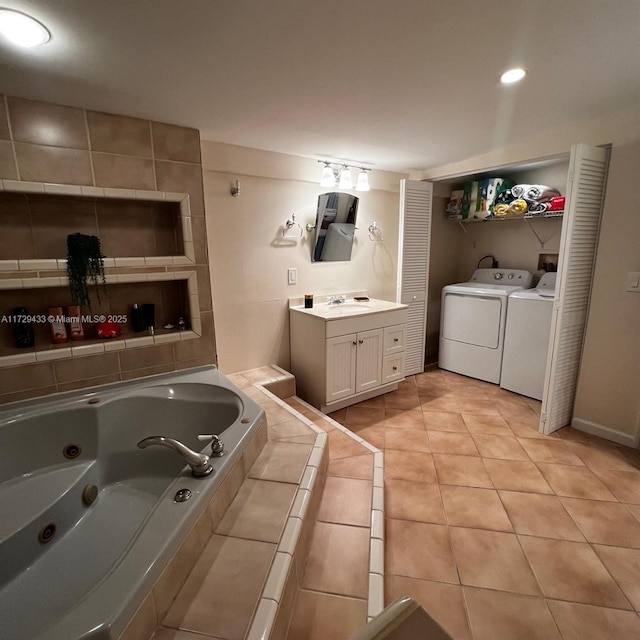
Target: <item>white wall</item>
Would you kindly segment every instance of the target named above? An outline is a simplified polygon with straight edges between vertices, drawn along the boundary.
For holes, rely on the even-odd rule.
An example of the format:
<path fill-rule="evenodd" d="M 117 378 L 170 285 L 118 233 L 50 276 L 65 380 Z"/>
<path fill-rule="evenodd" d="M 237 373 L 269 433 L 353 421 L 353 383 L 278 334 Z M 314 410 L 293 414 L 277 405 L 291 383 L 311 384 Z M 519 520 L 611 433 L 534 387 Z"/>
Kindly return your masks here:
<path fill-rule="evenodd" d="M 372 297 L 393 300 L 395 296 L 398 234 L 399 182 L 403 175 L 373 170 L 369 175 L 372 191 L 353 193 L 360 198 L 356 233 L 351 262 L 311 263 L 311 235 L 304 231 L 301 239 L 283 239 L 282 234 L 283 224 L 294 213 L 301 226 L 314 222 L 318 195 L 329 190 L 318 186 L 322 166 L 311 159 L 203 141 L 202 146 L 208 241 L 219 368 L 227 374 L 268 364 L 289 367 L 288 299 L 310 293 L 318 296 L 352 290 L 367 289 Z M 384 242 L 370 242 L 366 229 L 375 219 L 383 233 Z M 297 268 L 297 285 L 287 285 L 287 270 L 290 266 Z M 230 195 L 230 189 L 236 178 L 240 183 L 240 195 L 236 199 Z"/>
<path fill-rule="evenodd" d="M 576 426 L 596 427 L 601 426 L 629 436 L 637 446 L 640 415 L 640 293 L 624 291 L 627 272 L 640 272 L 640 211 L 636 189 L 640 162 L 640 141 L 612 150 L 596 263 L 585 342 L 577 392 L 574 414 Z"/>

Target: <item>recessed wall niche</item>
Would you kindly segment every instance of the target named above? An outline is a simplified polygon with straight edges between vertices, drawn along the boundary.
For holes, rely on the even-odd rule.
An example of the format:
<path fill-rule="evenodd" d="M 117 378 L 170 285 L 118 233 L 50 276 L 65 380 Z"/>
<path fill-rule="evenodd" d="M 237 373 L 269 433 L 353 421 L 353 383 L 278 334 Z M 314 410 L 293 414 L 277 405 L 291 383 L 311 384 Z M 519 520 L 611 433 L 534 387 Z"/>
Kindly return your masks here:
<path fill-rule="evenodd" d="M 116 189 L 104 189 L 35 183 L 15 183 L 15 191 L 9 181 L 4 181 L 4 190 L 0 190 L 0 271 L 37 271 L 66 268 L 66 237 L 73 232 L 99 236 L 107 268 L 124 267 L 166 266 L 174 264 L 191 264 L 195 261 L 188 194 L 184 194 Z M 62 193 L 56 193 L 55 186 L 62 187 Z"/>
<path fill-rule="evenodd" d="M 0 193 L 0 258 L 13 260 L 66 258 L 66 239 L 69 234 L 78 233 L 99 236 L 103 254 L 108 257 L 170 256 L 184 254 L 181 219 L 178 202 L 149 202 L 133 200 L 99 200 L 95 198 L 64 198 L 33 194 Z"/>

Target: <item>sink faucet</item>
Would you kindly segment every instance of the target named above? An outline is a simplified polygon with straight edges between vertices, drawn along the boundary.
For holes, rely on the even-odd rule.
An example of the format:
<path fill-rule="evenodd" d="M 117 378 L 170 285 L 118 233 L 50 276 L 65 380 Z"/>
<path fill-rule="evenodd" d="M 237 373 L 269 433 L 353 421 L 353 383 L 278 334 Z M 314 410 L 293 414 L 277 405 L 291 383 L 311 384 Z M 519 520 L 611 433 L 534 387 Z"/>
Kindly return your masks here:
<path fill-rule="evenodd" d="M 190 466 L 192 471 L 192 475 L 196 477 L 203 477 L 209 475 L 213 470 L 213 466 L 211 465 L 209 456 L 194 451 L 179 441 L 165 436 L 152 436 L 144 439 L 137 443 L 137 446 L 142 449 L 155 445 L 172 449 L 178 452 Z"/>
<path fill-rule="evenodd" d="M 334 296 L 329 296 L 328 300 L 328 304 L 335 304 L 337 305 L 342 304 L 346 302 L 346 297 L 343 295 L 332 295 Z"/>

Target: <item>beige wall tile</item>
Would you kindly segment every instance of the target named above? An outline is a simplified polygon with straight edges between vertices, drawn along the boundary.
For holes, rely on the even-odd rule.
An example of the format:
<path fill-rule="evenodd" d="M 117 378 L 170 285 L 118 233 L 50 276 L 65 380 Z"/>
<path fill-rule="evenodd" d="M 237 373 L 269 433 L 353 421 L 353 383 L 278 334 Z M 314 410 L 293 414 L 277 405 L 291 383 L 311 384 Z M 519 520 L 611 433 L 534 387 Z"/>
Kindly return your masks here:
<path fill-rule="evenodd" d="M 76 358 L 66 360 L 58 361 L 54 363 L 56 378 L 59 384 L 76 381 L 119 373 L 119 367 L 118 354 L 108 354 Z"/>
<path fill-rule="evenodd" d="M 87 111 L 87 119 L 92 150 L 94 151 L 150 158 L 152 157 L 151 139 L 149 122 L 145 120 L 118 115 L 91 111 Z"/>
<path fill-rule="evenodd" d="M 302 590 L 299 594 L 296 602 L 289 632 L 287 636 L 288 640 L 339 640 L 354 635 L 366 624 L 367 610 L 367 602 L 363 600 Z"/>
<path fill-rule="evenodd" d="M 36 250 L 31 229 L 29 214 L 29 207 L 24 197 L 8 194 L 0 194 L 0 259 L 28 259 L 37 257 Z"/>
<path fill-rule="evenodd" d="M 122 371 L 152 367 L 159 365 L 165 365 L 173 362 L 173 353 L 171 344 L 160 345 L 144 348 L 125 350 L 120 353 L 120 364 Z"/>
<path fill-rule="evenodd" d="M 273 544 L 214 535 L 208 544 L 164 621 L 164 625 L 176 628 L 185 628 L 193 631 L 231 640 L 242 640 L 248 628 L 276 548 Z M 234 588 L 219 589 L 226 584 Z"/>
<path fill-rule="evenodd" d="M 218 534 L 276 543 L 279 542 L 297 489 L 296 485 L 277 482 L 264 481 L 247 478 L 215 531 Z"/>
<path fill-rule="evenodd" d="M 239 460 L 223 481 L 210 502 L 208 508 L 211 528 L 215 529 L 238 492 L 243 483 L 245 478 L 243 464 Z"/>
<path fill-rule="evenodd" d="M 187 579 L 195 563 L 211 537 L 211 530 L 206 512 L 198 521 L 185 540 L 176 554 L 171 560 L 154 586 L 152 592 L 158 618 L 160 621 L 164 618 L 180 589 Z"/>
<path fill-rule="evenodd" d="M 109 374 L 111 375 L 100 376 L 92 378 L 84 378 L 66 383 L 58 383 L 58 389 L 61 392 L 89 388 L 114 383 L 121 381 L 121 376 L 118 374 Z M 105 358 L 109 356 L 94 356 L 100 358 Z"/>
<path fill-rule="evenodd" d="M 284 442 L 268 442 L 249 472 L 249 476 L 256 479 L 268 480 L 281 482 L 298 483 L 302 477 L 312 447 L 310 445 Z"/>
<path fill-rule="evenodd" d="M 154 155 L 156 159 L 171 160 L 193 163 L 200 163 L 200 142 L 198 130 L 163 123 L 152 122 L 151 125 L 153 140 Z"/>
<path fill-rule="evenodd" d="M 41 387 L 20 392 L 4 394 L 0 395 L 0 404 L 19 401 L 47 395 L 57 392 L 57 386 L 48 386 L 46 387 Z"/>
<path fill-rule="evenodd" d="M 175 371 L 175 365 L 171 362 L 170 364 L 160 365 L 127 371 L 123 371 L 121 374 L 121 378 L 123 381 L 161 374 L 168 373 Z M 126 351 L 122 351 L 121 353 L 126 353 Z"/>
<path fill-rule="evenodd" d="M 8 97 L 9 116 L 14 141 L 75 149 L 89 149 L 88 144 L 85 121 L 84 110 L 76 108 L 12 97 Z"/>
<path fill-rule="evenodd" d="M 0 179 L 9 179 L 13 180 L 17 179 L 17 170 L 14 156 L 12 143 L 8 141 L 0 141 Z"/>
<path fill-rule="evenodd" d="M 30 144 L 16 143 L 15 148 L 21 180 L 41 182 L 49 182 L 66 184 L 89 185 L 93 184 L 88 151 L 81 150 L 51 147 Z"/>
<path fill-rule="evenodd" d="M 192 217 L 192 231 L 194 240 L 195 260 L 197 264 L 207 264 L 207 244 L 205 218 L 203 217 Z"/>
<path fill-rule="evenodd" d="M 5 102 L 5 96 L 2 94 L 0 94 L 0 140 L 10 140 L 10 133 L 8 124 L 7 113 Z"/>
<path fill-rule="evenodd" d="M 165 203 L 158 203 L 160 206 L 154 208 L 152 215 L 156 249 L 156 255 L 178 255 L 184 253 L 184 247 L 177 244 L 177 230 L 176 217 L 171 207 Z"/>
<path fill-rule="evenodd" d="M 35 245 L 36 258 L 67 258 L 67 236 L 72 233 L 81 233 L 91 235 L 97 235 L 96 219 L 89 207 L 86 213 L 74 213 L 75 207 L 70 207 L 68 212 L 52 215 L 48 213 L 43 214 L 37 213 L 32 209 L 31 220 L 33 232 L 33 241 Z"/>
<path fill-rule="evenodd" d="M 99 235 L 104 255 L 112 257 L 156 256 L 156 246 L 154 232 L 150 216 L 146 221 L 143 217 L 122 215 L 99 216 Z"/>
<path fill-rule="evenodd" d="M 149 640 L 155 629 L 158 622 L 153 600 L 150 593 L 135 614 L 119 640 Z"/>
<path fill-rule="evenodd" d="M 122 155 L 108 154 L 92 152 L 92 157 L 94 169 L 96 186 L 106 187 L 127 188 L 143 190 L 155 190 L 155 180 L 152 161 L 144 158 L 138 158 Z"/>
<path fill-rule="evenodd" d="M 8 368 L 0 368 L 0 388 L 5 394 L 39 388 L 54 385 L 56 381 L 51 363 L 40 363 Z"/>
<path fill-rule="evenodd" d="M 194 164 L 186 164 L 163 161 L 156 161 L 155 163 L 157 182 L 157 186 L 160 191 L 167 191 L 188 193 L 190 197 L 191 216 L 204 216 L 204 204 L 202 180 L 202 170 L 200 165 Z"/>
<path fill-rule="evenodd" d="M 213 358 L 215 355 L 215 343 L 213 327 L 213 318 L 211 312 L 206 312 L 201 314 L 202 328 L 203 333 L 201 339 L 187 340 L 178 343 L 174 343 L 174 351 L 176 360 L 182 361 L 205 357 Z"/>
<path fill-rule="evenodd" d="M 355 597 L 366 598 L 368 593 L 368 574 L 369 532 L 367 528 L 316 522 L 302 584 L 303 588 Z"/>

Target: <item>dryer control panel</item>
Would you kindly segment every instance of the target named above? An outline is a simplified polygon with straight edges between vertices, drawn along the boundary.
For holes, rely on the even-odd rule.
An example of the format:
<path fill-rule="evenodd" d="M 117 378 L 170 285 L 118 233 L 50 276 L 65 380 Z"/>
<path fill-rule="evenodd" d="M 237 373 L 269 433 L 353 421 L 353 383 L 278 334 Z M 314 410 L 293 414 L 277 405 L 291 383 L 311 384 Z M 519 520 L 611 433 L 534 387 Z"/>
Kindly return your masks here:
<path fill-rule="evenodd" d="M 515 269 L 476 269 L 469 282 L 475 282 L 479 284 L 506 284 L 514 286 L 520 286 L 524 288 L 530 288 L 533 284 L 533 275 L 530 271 Z"/>

